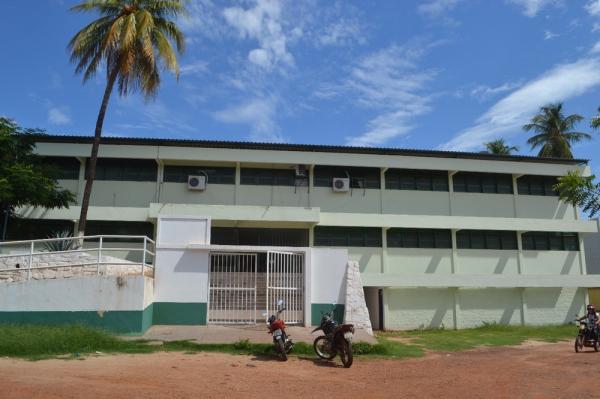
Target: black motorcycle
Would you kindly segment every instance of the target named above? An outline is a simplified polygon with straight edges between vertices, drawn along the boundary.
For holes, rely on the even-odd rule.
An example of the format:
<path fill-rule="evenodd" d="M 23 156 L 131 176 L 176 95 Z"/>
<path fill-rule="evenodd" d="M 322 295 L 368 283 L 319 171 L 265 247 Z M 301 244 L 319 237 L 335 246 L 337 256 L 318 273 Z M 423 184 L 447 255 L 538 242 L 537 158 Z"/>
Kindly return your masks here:
<path fill-rule="evenodd" d="M 584 347 L 593 347 L 596 352 L 600 351 L 600 347 L 598 327 L 593 319 L 589 318 L 581 320 L 575 320 L 579 325 L 579 332 L 575 340 L 575 352 L 580 353 L 578 352 L 583 351 Z"/>
<path fill-rule="evenodd" d="M 333 317 L 333 307 L 329 312 L 323 313 L 319 327 L 315 328 L 312 332 L 323 331 L 324 335 L 318 336 L 314 341 L 313 346 L 316 353 L 319 358 L 329 360 L 333 359 L 339 353 L 344 368 L 350 368 L 353 362 L 353 352 L 352 345 L 354 329 L 353 324 L 340 324 L 335 321 Z"/>

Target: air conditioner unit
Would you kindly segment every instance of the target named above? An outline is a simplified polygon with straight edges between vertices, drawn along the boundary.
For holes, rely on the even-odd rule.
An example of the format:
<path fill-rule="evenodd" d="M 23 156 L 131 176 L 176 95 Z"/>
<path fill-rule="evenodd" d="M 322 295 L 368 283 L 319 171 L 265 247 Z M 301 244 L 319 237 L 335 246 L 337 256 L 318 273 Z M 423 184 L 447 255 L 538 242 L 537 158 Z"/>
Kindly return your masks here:
<path fill-rule="evenodd" d="M 202 191 L 206 189 L 206 176 L 200 175 L 189 175 L 188 178 L 187 182 L 187 186 L 188 190 L 191 190 Z"/>
<path fill-rule="evenodd" d="M 350 178 L 345 177 L 347 178 L 333 178 L 332 184 L 332 188 L 334 192 L 348 192 L 350 189 Z"/>

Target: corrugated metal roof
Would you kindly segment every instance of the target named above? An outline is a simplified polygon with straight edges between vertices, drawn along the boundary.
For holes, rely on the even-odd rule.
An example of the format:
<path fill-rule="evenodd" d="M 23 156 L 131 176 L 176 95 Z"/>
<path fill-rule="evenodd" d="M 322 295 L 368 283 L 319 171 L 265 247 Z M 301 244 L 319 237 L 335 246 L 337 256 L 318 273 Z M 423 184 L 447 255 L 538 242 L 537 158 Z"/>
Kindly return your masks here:
<path fill-rule="evenodd" d="M 111 137 L 101 137 L 101 144 L 124 145 L 176 146 L 189 147 L 242 149 L 257 150 L 294 151 L 340 153 L 411 156 L 449 158 L 501 161 L 534 162 L 576 165 L 587 164 L 588 160 L 580 159 L 546 158 L 522 155 L 498 155 L 481 152 L 467 152 L 432 150 L 374 147 L 363 147 L 305 144 L 272 143 L 258 142 L 205 140 L 158 138 Z M 33 135 L 34 140 L 38 142 L 92 144 L 93 136 L 52 135 L 44 134 Z"/>

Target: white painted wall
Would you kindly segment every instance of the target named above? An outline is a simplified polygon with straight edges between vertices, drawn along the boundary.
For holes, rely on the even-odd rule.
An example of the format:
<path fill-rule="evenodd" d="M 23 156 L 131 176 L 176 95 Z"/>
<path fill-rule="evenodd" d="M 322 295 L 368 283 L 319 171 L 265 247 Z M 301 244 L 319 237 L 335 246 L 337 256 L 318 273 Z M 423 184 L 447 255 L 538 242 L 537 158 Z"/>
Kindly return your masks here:
<path fill-rule="evenodd" d="M 348 253 L 346 249 L 314 248 L 311 251 L 311 279 L 310 283 L 311 289 L 311 303 L 332 303 L 341 304 L 345 303 L 345 277 L 348 258 Z"/>
<path fill-rule="evenodd" d="M 506 250 L 487 250 L 465 249 L 459 249 L 457 252 L 457 273 L 464 274 L 518 274 L 518 251 Z"/>
<path fill-rule="evenodd" d="M 384 325 L 386 329 L 406 329 L 429 328 L 453 328 L 454 324 L 453 317 L 453 304 L 454 299 L 451 291 L 447 289 L 416 288 L 412 289 L 392 289 L 388 288 L 384 290 Z"/>
<path fill-rule="evenodd" d="M 450 202 L 449 198 L 450 194 L 446 192 L 418 191 L 406 190 L 383 190 L 383 213 L 395 214 L 428 215 L 441 215 L 450 216 Z"/>
<path fill-rule="evenodd" d="M 300 207 L 304 208 L 309 206 L 309 200 L 308 187 L 273 186 L 245 185 L 238 186 L 238 205 L 265 206 L 277 206 Z"/>
<path fill-rule="evenodd" d="M 377 189 L 354 189 L 350 192 L 334 192 L 330 187 L 313 187 L 310 200 L 312 206 L 319 206 L 323 212 L 347 212 L 351 213 L 355 212 L 366 213 L 381 213 L 381 190 Z"/>
<path fill-rule="evenodd" d="M 501 289 L 487 288 L 485 289 L 461 289 L 457 290 L 458 308 L 458 328 L 469 328 L 481 326 L 484 322 L 517 325 L 521 324 L 521 297 L 519 289 Z"/>
<path fill-rule="evenodd" d="M 90 201 L 90 206 L 104 206 L 127 207 L 146 207 L 155 200 L 156 196 L 157 188 L 156 182 L 113 181 L 95 180 L 93 186 Z"/>
<path fill-rule="evenodd" d="M 585 257 L 586 261 L 587 273 L 590 274 L 600 274 L 600 233 L 596 233 L 594 234 L 590 234 L 584 235 Z M 598 224 L 600 225 L 600 219 L 597 219 Z"/>
<path fill-rule="evenodd" d="M 538 325 L 551 324 L 562 324 L 570 322 L 574 319 L 576 315 L 582 315 L 585 308 L 585 289 L 569 288 L 526 288 L 524 295 L 527 306 L 526 320 L 528 324 Z"/>
<path fill-rule="evenodd" d="M 556 197 L 544 196 L 516 195 L 517 211 L 517 216 L 520 217 L 547 219 L 556 219 L 575 220 L 575 212 L 572 206 L 561 201 Z"/>
<path fill-rule="evenodd" d="M 361 273 L 381 273 L 382 269 L 382 248 L 360 247 L 350 247 L 347 248 L 349 259 L 353 261 L 358 261 Z"/>
<path fill-rule="evenodd" d="M 527 274 L 548 275 L 546 274 L 557 275 L 574 275 L 581 274 L 580 267 L 579 252 L 575 251 L 523 251 L 523 260 L 522 273 Z"/>
<path fill-rule="evenodd" d="M 161 216 L 158 217 L 156 244 L 158 248 L 165 247 L 184 247 L 190 244 L 199 244 L 210 245 L 210 235 L 211 225 L 210 218 L 194 216 Z"/>
<path fill-rule="evenodd" d="M 510 218 L 515 217 L 514 196 L 511 194 L 494 194 L 472 193 L 464 193 L 460 192 L 453 194 L 452 203 L 452 215 L 457 216 L 501 217 L 506 218 Z"/>
<path fill-rule="evenodd" d="M 452 249 L 431 249 L 409 248 L 387 248 L 387 255 L 386 272 L 390 273 L 405 274 L 409 275 L 416 274 L 448 274 L 452 273 Z"/>
<path fill-rule="evenodd" d="M 156 255 L 155 284 L 155 302 L 164 302 L 205 303 L 208 301 L 208 284 L 209 262 L 209 254 L 208 250 L 199 250 L 171 249 L 159 248 Z"/>
<path fill-rule="evenodd" d="M 235 200 L 235 186 L 222 184 L 208 184 L 206 190 L 202 191 L 196 191 L 188 190 L 187 183 L 171 182 L 162 182 L 160 189 L 160 195 L 157 202 L 162 203 L 187 204 L 206 204 L 229 205 L 233 205 Z"/>
<path fill-rule="evenodd" d="M 7 284 L 0 284 L 0 311 L 105 311 L 128 310 L 142 310 L 153 301 L 153 280 L 147 277 L 137 276 L 118 277 L 114 276 L 94 276 L 48 280 L 32 280 Z"/>

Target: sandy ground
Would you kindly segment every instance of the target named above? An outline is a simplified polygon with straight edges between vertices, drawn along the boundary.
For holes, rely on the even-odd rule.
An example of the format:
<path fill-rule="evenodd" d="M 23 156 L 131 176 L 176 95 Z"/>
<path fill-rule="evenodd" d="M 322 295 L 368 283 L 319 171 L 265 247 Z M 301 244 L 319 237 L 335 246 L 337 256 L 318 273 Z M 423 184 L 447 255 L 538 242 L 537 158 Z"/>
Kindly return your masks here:
<path fill-rule="evenodd" d="M 273 396 L 309 398 L 523 398 L 600 398 L 600 355 L 592 352 L 575 354 L 570 343 L 553 344 L 527 344 L 519 347 L 482 349 L 450 354 L 435 353 L 419 359 L 399 360 L 373 360 L 357 359 L 351 369 L 342 369 L 338 362 L 321 362 L 308 358 L 292 358 L 286 363 L 274 359 L 220 354 L 159 353 L 147 355 L 127 355 L 91 357 L 84 360 L 49 360 L 34 362 L 11 359 L 0 359 L 0 397 L 5 399 L 20 398 L 251 398 L 265 398 Z"/>

